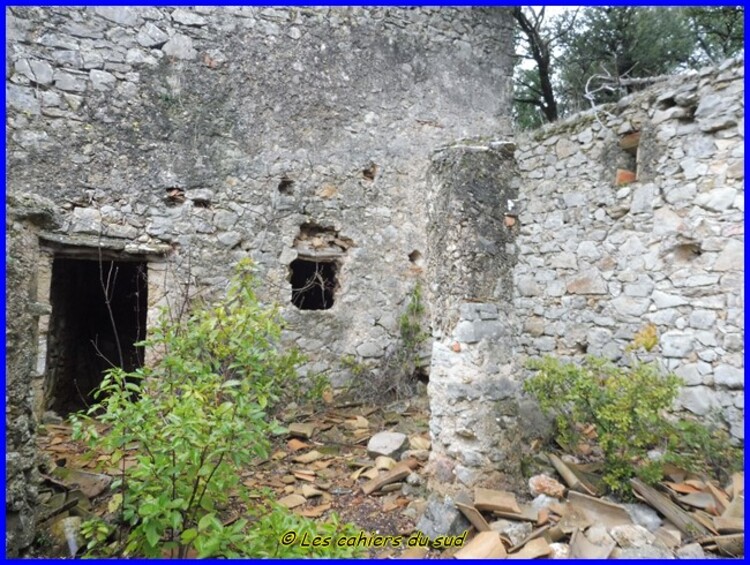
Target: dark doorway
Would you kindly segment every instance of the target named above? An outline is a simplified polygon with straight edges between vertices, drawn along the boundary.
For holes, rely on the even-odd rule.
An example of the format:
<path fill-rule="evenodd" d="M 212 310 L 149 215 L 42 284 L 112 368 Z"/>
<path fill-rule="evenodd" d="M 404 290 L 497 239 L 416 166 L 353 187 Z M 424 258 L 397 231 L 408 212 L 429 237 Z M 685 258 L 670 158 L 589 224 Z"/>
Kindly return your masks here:
<path fill-rule="evenodd" d="M 115 365 L 129 371 L 143 366 L 144 347 L 133 345 L 145 338 L 147 306 L 147 271 L 145 262 L 55 258 L 53 264 L 50 297 L 52 308 L 48 346 L 46 395 L 49 407 L 62 416 L 85 408 L 93 402 L 92 393 L 101 382 L 105 371 Z"/>
<path fill-rule="evenodd" d="M 292 288 L 292 303 L 301 310 L 323 310 L 331 308 L 334 302 L 334 292 L 336 288 L 336 263 L 298 259 L 290 263 L 290 280 Z"/>

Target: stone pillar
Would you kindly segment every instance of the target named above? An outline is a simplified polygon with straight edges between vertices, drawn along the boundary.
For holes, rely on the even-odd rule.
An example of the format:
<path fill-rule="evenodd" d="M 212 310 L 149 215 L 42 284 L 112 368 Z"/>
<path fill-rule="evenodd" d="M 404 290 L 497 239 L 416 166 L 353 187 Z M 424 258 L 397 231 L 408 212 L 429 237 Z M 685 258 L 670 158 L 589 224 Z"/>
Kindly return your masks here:
<path fill-rule="evenodd" d="M 36 359 L 34 368 L 32 372 L 33 410 L 36 418 L 40 420 L 46 408 L 45 387 L 45 379 L 47 359 L 51 305 L 50 298 L 53 257 L 51 253 L 41 252 L 37 263 L 36 302 L 38 313 L 38 331 L 36 343 Z"/>
<path fill-rule="evenodd" d="M 147 266 L 147 285 L 148 305 L 146 326 L 149 333 L 159 326 L 160 317 L 165 309 L 170 312 L 176 317 L 183 307 L 183 302 L 187 299 L 185 295 L 187 291 L 184 286 L 178 283 L 174 270 L 174 265 L 165 261 L 148 261 Z M 160 359 L 164 352 L 153 347 L 147 347 L 144 353 L 145 365 L 149 366 L 153 365 Z"/>
<path fill-rule="evenodd" d="M 512 308 L 512 271 L 518 254 L 514 242 L 517 227 L 513 207 L 518 193 L 512 143 L 494 142 L 489 144 L 459 144 L 440 150 L 433 157 L 429 173 L 428 238 L 429 244 L 426 279 L 431 281 L 430 294 L 434 340 L 428 389 L 431 412 L 430 427 L 433 445 L 430 463 L 433 490 L 449 495 L 470 487 L 517 488 L 520 483 L 517 383 L 513 379 L 512 367 L 515 324 Z"/>
<path fill-rule="evenodd" d="M 6 456 L 6 556 L 17 556 L 32 543 L 35 533 L 38 477 L 36 443 L 36 420 L 34 416 L 32 377 L 37 361 L 37 346 L 39 319 L 47 311 L 37 301 L 37 271 L 40 258 L 38 232 L 40 228 L 48 229 L 56 225 L 53 203 L 37 196 L 9 194 L 7 198 L 6 219 L 7 254 L 6 259 L 6 436 L 5 440 Z"/>

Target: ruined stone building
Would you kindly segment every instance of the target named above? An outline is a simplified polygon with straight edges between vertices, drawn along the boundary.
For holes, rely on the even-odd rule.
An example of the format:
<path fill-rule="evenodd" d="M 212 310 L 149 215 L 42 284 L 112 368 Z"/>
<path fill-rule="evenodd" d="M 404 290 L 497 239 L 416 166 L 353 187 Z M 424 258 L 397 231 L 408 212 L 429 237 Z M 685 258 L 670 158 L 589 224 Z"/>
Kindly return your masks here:
<path fill-rule="evenodd" d="M 177 302 L 186 290 L 220 295 L 238 259 L 251 257 L 259 267 L 265 299 L 280 302 L 287 324 L 284 339 L 299 346 L 309 359 L 302 372 L 325 371 L 336 386 L 353 379 L 344 357 L 375 368 L 399 343 L 398 320 L 417 284 L 425 290 L 432 337 L 427 360 L 435 477 L 447 489 L 503 481 L 517 474 L 519 437 L 535 427 L 534 407 L 519 394 L 525 358 L 546 353 L 575 357 L 587 353 L 617 359 L 634 333 L 650 322 L 659 329 L 661 359 L 686 382 L 677 407 L 704 416 L 717 409 L 736 439 L 743 434 L 743 175 L 744 153 L 743 60 L 662 82 L 603 111 L 593 111 L 514 139 L 511 129 L 512 21 L 507 9 L 326 9 L 65 7 L 6 9 L 7 186 L 6 197 L 7 329 L 6 539 L 11 553 L 29 544 L 33 535 L 35 423 L 48 408 L 63 414 L 79 408 L 103 370 L 101 355 L 112 351 L 114 338 L 101 295 L 101 279 L 116 268 L 112 306 L 128 367 L 143 364 L 145 352 L 131 344 L 143 338 L 162 306 Z M 634 171 L 634 182 L 617 185 L 617 169 Z"/>

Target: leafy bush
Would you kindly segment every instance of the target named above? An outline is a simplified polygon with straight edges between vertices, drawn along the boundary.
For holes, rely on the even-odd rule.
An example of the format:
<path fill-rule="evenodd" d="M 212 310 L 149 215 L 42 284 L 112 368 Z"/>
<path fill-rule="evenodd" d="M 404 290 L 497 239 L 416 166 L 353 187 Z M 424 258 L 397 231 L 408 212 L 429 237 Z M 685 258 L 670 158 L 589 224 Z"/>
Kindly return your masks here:
<path fill-rule="evenodd" d="M 744 468 L 744 450 L 731 444 L 730 437 L 726 430 L 715 424 L 715 419 L 705 424 L 694 420 L 680 420 L 672 424 L 666 437 L 667 448 L 663 459 L 689 471 L 697 473 L 705 473 L 717 478 L 723 483 L 727 481 L 731 474 Z"/>
<path fill-rule="evenodd" d="M 252 548 L 252 557 L 286 558 L 305 557 L 309 558 L 322 557 L 358 557 L 366 553 L 363 547 L 340 545 L 335 542 L 342 537 L 356 538 L 360 531 L 352 524 L 341 524 L 335 514 L 331 516 L 330 521 L 322 524 L 317 523 L 309 519 L 291 513 L 282 507 L 275 505 L 270 510 L 263 512 L 261 517 L 248 529 L 244 543 L 246 547 Z M 285 533 L 293 531 L 297 538 L 294 543 L 286 544 L 280 542 Z M 311 546 L 308 542 L 316 537 L 330 540 L 327 545 Z M 299 542 L 306 538 L 308 545 L 304 546 Z"/>
<path fill-rule="evenodd" d="M 535 397 L 544 411 L 555 415 L 559 443 L 565 448 L 577 445 L 581 429 L 590 424 L 594 426 L 597 440 L 604 457 L 604 481 L 612 491 L 627 495 L 630 491 L 628 479 L 636 475 L 650 482 L 662 479 L 662 463 L 672 462 L 690 470 L 703 471 L 732 468 L 742 458 L 741 451 L 731 447 L 727 438 L 711 431 L 703 424 L 690 420 L 669 421 L 665 413 L 677 396 L 682 381 L 673 374 L 663 375 L 656 364 L 634 361 L 628 366 L 617 366 L 602 358 L 588 357 L 580 364 L 566 363 L 552 357 L 546 357 L 540 360 L 531 360 L 528 366 L 538 372 L 524 383 L 524 389 Z M 658 461 L 652 461 L 647 454 L 654 448 L 664 454 Z"/>
<path fill-rule="evenodd" d="M 225 298 L 219 305 L 198 307 L 182 322 L 173 322 L 166 311 L 145 345 L 162 354 L 157 364 L 129 373 L 117 368 L 107 372 L 95 396 L 100 402 L 74 420 L 77 437 L 86 437 L 90 444 L 109 453 L 112 464 L 122 463 L 122 473 L 111 485 L 117 491 L 110 505 L 110 512 L 119 512 L 120 539 L 107 546 L 110 532 L 101 524 L 88 526 L 90 550 L 109 555 L 160 557 L 164 555 L 184 557 L 192 550 L 201 556 L 238 556 L 249 538 L 246 519 L 224 526 L 220 514 L 233 494 L 242 494 L 239 471 L 254 459 L 268 457 L 269 436 L 284 430 L 266 416 L 266 409 L 278 400 L 286 384 L 296 379 L 295 368 L 301 357 L 295 352 L 281 352 L 276 345 L 281 332 L 277 310 L 259 304 L 254 291 L 254 278 L 250 262 L 241 262 Z M 125 451 L 133 449 L 138 463 L 130 468 L 125 467 Z M 107 427 L 106 433 L 100 436 L 92 416 Z"/>

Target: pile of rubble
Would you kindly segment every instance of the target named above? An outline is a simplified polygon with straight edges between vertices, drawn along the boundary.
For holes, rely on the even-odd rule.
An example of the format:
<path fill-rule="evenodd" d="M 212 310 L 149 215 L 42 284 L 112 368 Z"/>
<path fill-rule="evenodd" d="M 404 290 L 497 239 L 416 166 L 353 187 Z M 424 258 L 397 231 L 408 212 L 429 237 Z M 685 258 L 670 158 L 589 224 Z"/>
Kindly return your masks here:
<path fill-rule="evenodd" d="M 456 534 L 465 527 L 472 527 L 477 532 L 463 547 L 451 553 L 457 558 L 587 558 L 591 559 L 624 558 L 702 558 L 714 555 L 738 557 L 744 554 L 744 473 L 735 473 L 723 488 L 709 481 L 699 479 L 675 468 L 667 474 L 669 479 L 654 489 L 636 478 L 631 480 L 632 490 L 641 503 L 618 504 L 598 496 L 580 469 L 551 455 L 550 460 L 568 484 L 567 488 L 549 475 L 536 475 L 529 480 L 530 493 L 537 498 L 527 504 L 518 502 L 514 493 L 476 487 L 473 500 L 456 500 L 453 518 L 445 518 L 446 508 L 440 512 L 450 534 Z M 430 521 L 422 521 L 417 527 L 430 528 Z"/>

